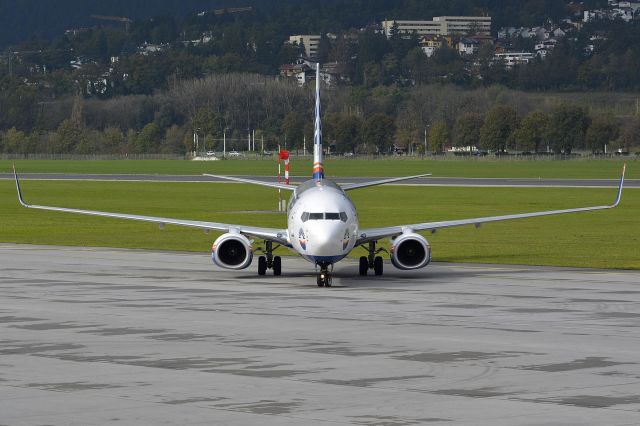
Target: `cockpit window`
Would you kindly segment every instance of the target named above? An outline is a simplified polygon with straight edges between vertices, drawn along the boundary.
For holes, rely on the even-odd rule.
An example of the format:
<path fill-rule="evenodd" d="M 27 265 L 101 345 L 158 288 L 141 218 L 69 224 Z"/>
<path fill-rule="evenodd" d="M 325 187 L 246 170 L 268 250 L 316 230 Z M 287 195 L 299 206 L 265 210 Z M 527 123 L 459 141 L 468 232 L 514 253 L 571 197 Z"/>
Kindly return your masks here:
<path fill-rule="evenodd" d="M 343 222 L 347 222 L 347 216 L 345 212 L 335 213 L 315 213 L 303 212 L 301 216 L 302 223 L 310 220 L 340 220 Z"/>

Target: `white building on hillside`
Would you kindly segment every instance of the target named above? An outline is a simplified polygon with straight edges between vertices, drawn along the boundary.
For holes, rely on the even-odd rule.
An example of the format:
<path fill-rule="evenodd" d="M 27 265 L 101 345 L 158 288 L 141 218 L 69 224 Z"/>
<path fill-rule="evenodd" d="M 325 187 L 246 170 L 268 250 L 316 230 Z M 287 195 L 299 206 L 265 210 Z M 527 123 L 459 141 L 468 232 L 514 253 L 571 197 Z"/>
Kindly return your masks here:
<path fill-rule="evenodd" d="M 305 51 L 306 56 L 312 58 L 316 57 L 321 35 L 293 35 L 289 37 L 289 43 L 293 44 L 304 45 Z"/>
<path fill-rule="evenodd" d="M 440 17 L 435 17 L 430 21 L 396 20 L 386 20 L 381 22 L 382 30 L 386 36 L 390 37 L 394 24 L 397 24 L 398 33 L 409 34 L 415 33 L 419 36 L 430 35 L 440 35 L 467 34 L 473 32 L 480 34 L 490 34 L 491 30 L 491 17 L 485 16 L 442 16 Z"/>

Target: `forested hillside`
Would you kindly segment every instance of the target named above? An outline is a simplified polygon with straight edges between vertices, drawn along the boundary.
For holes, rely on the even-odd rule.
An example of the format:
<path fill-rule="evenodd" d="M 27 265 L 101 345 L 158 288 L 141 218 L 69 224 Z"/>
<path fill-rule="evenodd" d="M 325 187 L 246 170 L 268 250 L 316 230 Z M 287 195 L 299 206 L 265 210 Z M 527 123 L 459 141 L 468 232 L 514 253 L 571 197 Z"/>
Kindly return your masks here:
<path fill-rule="evenodd" d="M 583 23 L 581 15 L 585 8 L 611 8 L 606 0 L 587 0 L 576 9 L 564 0 L 324 0 L 254 0 L 238 1 L 208 0 L 101 1 L 93 0 L 0 0 L 0 42 L 11 43 L 0 59 L 0 153 L 184 153 L 193 150 L 194 133 L 205 142 L 201 146 L 219 150 L 223 134 L 240 149 L 253 131 L 271 148 L 281 144 L 300 149 L 311 136 L 312 92 L 295 77 L 282 72 L 282 66 L 299 62 L 305 46 L 287 43 L 292 34 L 321 34 L 317 61 L 339 65 L 340 81 L 325 88 L 325 137 L 338 151 L 391 152 L 395 149 L 424 150 L 439 152 L 450 146 L 474 146 L 493 151 L 549 151 L 568 153 L 580 148 L 602 153 L 607 147 L 636 148 L 640 135 L 640 19 L 601 18 Z M 424 42 L 414 34 L 383 34 L 378 25 L 384 19 L 426 19 L 443 15 L 491 15 L 493 30 L 488 42 L 468 55 L 453 45 L 467 35 L 455 34 L 450 45 L 444 43 L 429 57 L 424 50 Z M 533 53 L 530 61 L 508 65 L 495 57 L 498 51 L 520 52 L 553 38 L 555 44 L 542 55 Z M 541 38 L 516 36 L 499 40 L 495 33 L 501 28 L 530 26 L 525 32 L 539 31 Z M 130 17 L 128 23 L 92 19 L 92 14 Z"/>
<path fill-rule="evenodd" d="M 260 21 L 272 28 L 287 32 L 332 31 L 362 26 L 384 18 L 399 19 L 429 19 L 434 16 L 447 15 L 465 15 L 490 14 L 496 28 L 505 25 L 535 25 L 547 18 L 554 19 L 561 17 L 569 0 L 355 0 L 239 0 L 57 0 L 53 1 L 33 0 L 0 0 L 0 47 L 39 37 L 54 38 L 70 28 L 96 25 L 97 21 L 90 15 L 111 15 L 128 17 L 135 20 L 171 16 L 181 16 L 200 11 L 226 7 L 253 6 L 256 11 L 247 21 Z M 586 0 L 588 7 L 606 4 L 606 0 Z"/>

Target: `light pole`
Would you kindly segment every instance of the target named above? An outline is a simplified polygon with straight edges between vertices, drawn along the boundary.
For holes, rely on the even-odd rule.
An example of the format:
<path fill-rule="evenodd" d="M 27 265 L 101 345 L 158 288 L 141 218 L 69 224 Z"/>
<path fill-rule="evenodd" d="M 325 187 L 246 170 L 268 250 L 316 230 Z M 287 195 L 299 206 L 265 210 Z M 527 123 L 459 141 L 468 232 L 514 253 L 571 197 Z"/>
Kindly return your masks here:
<path fill-rule="evenodd" d="M 198 128 L 196 129 L 195 138 L 195 143 L 196 147 L 195 154 L 197 157 L 199 150 L 199 136 L 200 128 Z"/>
<path fill-rule="evenodd" d="M 223 158 L 226 158 L 226 132 L 228 129 L 226 126 L 223 130 Z"/>
<path fill-rule="evenodd" d="M 422 155 L 426 156 L 427 152 L 427 130 L 429 126 L 430 125 L 426 125 L 424 133 L 424 154 Z"/>

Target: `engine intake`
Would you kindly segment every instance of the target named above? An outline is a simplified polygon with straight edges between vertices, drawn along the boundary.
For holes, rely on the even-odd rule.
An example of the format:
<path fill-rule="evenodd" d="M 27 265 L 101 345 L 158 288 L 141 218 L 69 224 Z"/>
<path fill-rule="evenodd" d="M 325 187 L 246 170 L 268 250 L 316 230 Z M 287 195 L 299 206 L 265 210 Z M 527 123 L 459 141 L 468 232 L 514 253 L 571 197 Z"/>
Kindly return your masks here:
<path fill-rule="evenodd" d="M 226 233 L 217 238 L 213 244 L 212 249 L 212 259 L 215 264 L 223 268 L 238 270 L 247 268 L 252 263 L 253 253 L 251 243 L 244 235 L 238 234 Z"/>
<path fill-rule="evenodd" d="M 414 233 L 406 233 L 399 236 L 394 240 L 390 250 L 392 263 L 396 268 L 404 270 L 418 269 L 427 266 L 431 260 L 431 247 L 427 240 L 421 235 Z"/>

